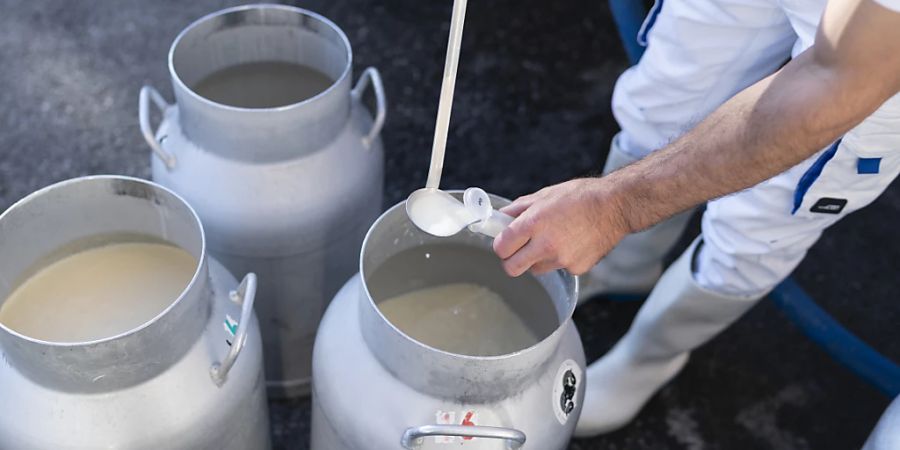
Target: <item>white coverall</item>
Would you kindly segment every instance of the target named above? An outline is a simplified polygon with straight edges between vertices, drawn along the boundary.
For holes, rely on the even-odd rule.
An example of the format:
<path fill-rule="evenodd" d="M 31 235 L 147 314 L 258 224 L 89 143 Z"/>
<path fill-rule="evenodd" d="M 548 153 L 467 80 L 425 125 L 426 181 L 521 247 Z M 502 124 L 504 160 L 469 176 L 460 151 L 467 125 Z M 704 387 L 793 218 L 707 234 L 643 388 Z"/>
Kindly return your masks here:
<path fill-rule="evenodd" d="M 649 45 L 640 63 L 623 74 L 617 82 L 612 102 L 614 114 L 622 129 L 618 143 L 622 151 L 638 159 L 672 141 L 738 92 L 777 70 L 790 58 L 811 47 L 827 0 L 657 0 L 640 33 Z M 900 173 L 900 95 L 895 96 L 833 144 L 789 170 L 747 190 L 709 202 L 701 223 L 703 244 L 697 256 L 694 277 L 698 285 L 715 292 L 735 296 L 758 297 L 769 292 L 795 269 L 826 227 L 875 200 Z M 900 423 L 886 424 L 887 414 L 879 427 L 882 440 L 890 429 L 892 446 L 900 440 Z M 900 0 L 875 0 L 882 5 L 900 13 Z M 899 398 L 893 409 L 900 408 Z"/>
<path fill-rule="evenodd" d="M 680 135 L 738 92 L 773 72 L 791 57 L 811 47 L 826 0 L 658 0 L 643 27 L 649 44 L 640 64 L 628 70 L 618 80 L 613 97 L 613 112 L 622 129 L 618 142 L 623 151 L 639 159 Z M 708 203 L 702 222 L 703 242 L 695 277 L 701 286 L 726 294 L 751 296 L 768 292 L 791 273 L 826 227 L 875 200 L 900 172 L 900 94 L 891 99 L 836 143 L 791 169 L 752 188 Z M 878 0 L 886 6 L 900 12 L 900 0 Z"/>

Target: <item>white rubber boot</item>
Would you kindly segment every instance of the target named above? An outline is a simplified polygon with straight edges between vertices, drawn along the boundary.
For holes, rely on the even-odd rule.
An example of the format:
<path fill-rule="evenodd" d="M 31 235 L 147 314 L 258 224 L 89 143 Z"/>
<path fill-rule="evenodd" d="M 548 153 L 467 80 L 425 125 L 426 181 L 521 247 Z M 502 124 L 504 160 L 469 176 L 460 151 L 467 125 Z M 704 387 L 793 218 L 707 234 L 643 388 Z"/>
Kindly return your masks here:
<path fill-rule="evenodd" d="M 687 362 L 691 350 L 706 342 L 746 312 L 761 297 L 740 297 L 721 295 L 698 286 L 694 280 L 691 267 L 694 252 L 698 245 L 698 238 L 663 275 L 640 310 L 626 335 L 604 356 L 589 366 L 586 376 L 587 383 L 585 403 L 574 434 L 579 437 L 591 436 L 616 430 L 630 422 L 654 393 L 677 374 Z"/>
<path fill-rule="evenodd" d="M 900 397 L 897 397 L 891 404 L 882 416 L 873 432 L 862 449 L 864 450 L 895 450 L 900 449 Z"/>
<path fill-rule="evenodd" d="M 587 273 L 580 277 L 579 304 L 601 294 L 647 295 L 661 276 L 663 267 L 662 260 L 678 240 L 692 215 L 693 209 L 677 215 L 646 230 L 626 237 L 603 259 Z M 639 160 L 622 151 L 619 142 L 621 134 L 617 134 L 612 141 L 609 154 L 602 173 L 605 175 Z"/>

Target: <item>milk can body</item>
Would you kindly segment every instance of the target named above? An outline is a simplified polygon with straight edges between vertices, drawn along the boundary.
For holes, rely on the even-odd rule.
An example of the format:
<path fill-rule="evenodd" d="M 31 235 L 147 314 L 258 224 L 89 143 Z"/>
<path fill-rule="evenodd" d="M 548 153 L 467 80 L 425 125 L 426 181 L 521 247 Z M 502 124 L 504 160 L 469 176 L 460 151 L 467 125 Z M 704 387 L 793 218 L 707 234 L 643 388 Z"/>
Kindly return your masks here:
<path fill-rule="evenodd" d="M 138 327 L 118 335 L 84 343 L 56 343 L 37 340 L 0 325 L 0 397 L 9 407 L 0 408 L 0 449 L 50 449 L 266 449 L 270 447 L 259 328 L 252 311 L 255 278 L 249 273 L 241 285 L 225 268 L 205 254 L 205 241 L 199 219 L 186 203 L 170 191 L 146 181 L 123 177 L 86 177 L 58 183 L 24 198 L 0 217 L 0 302 L 7 298 L 16 281 L 53 256 L 70 246 L 106 236 L 144 236 L 165 241 L 186 250 L 198 261 L 192 281 L 164 311 Z M 239 330 L 233 335 L 224 327 L 228 317 Z M 92 245 L 103 245 L 110 242 L 96 241 Z"/>
<path fill-rule="evenodd" d="M 584 356 L 582 344 L 571 318 L 577 296 L 577 283 L 574 277 L 561 271 L 542 276 L 541 281 L 553 300 L 560 324 L 553 333 L 531 347 L 510 354 L 493 357 L 473 357 L 445 352 L 415 341 L 389 323 L 379 311 L 366 286 L 366 277 L 385 259 L 407 248 L 442 241 L 490 249 L 490 239 L 466 232 L 451 238 L 434 238 L 423 234 L 410 223 L 402 203 L 382 215 L 369 232 L 362 250 L 360 272 L 348 281 L 332 302 L 319 329 L 314 356 L 312 450 L 346 450 L 406 448 L 438 449 L 442 448 L 499 449 L 517 448 L 547 450 L 566 448 L 580 412 L 584 394 Z M 504 200 L 493 198 L 495 205 Z"/>
<path fill-rule="evenodd" d="M 257 272 L 261 283 L 256 309 L 262 324 L 267 380 L 270 394 L 278 397 L 308 394 L 312 347 L 318 323 L 331 297 L 355 270 L 356 260 L 365 231 L 381 210 L 383 183 L 383 153 L 379 134 L 384 121 L 386 105 L 381 80 L 375 68 L 366 69 L 352 90 L 352 53 L 346 35 L 328 19 L 305 10 L 280 5 L 256 5 L 222 10 L 199 20 L 180 33 L 169 53 L 169 67 L 177 104 L 169 105 L 153 88 L 145 87 L 141 94 L 141 126 L 154 152 L 152 163 L 153 179 L 183 195 L 199 213 L 207 232 L 211 253 L 234 273 Z M 229 66 L 264 61 L 282 61 L 312 67 L 335 81 L 326 90 L 304 101 L 272 108 L 243 108 L 217 103 L 198 95 L 192 88 L 201 78 Z M 153 102 L 163 111 L 163 121 L 154 132 L 150 123 L 149 107 Z M 362 102 L 370 85 L 375 95 L 376 110 L 374 119 Z"/>

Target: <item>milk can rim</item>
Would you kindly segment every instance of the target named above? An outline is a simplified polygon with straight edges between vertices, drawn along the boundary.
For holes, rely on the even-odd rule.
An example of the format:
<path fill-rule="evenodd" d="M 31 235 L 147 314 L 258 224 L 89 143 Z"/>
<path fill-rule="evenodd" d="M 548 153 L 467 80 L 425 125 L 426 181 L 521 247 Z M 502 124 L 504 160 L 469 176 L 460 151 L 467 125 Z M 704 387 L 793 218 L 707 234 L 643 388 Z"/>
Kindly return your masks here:
<path fill-rule="evenodd" d="M 534 351 L 541 347 L 548 341 L 564 332 L 572 320 L 572 316 L 576 308 L 580 282 L 579 277 L 569 274 L 573 280 L 573 298 L 565 320 L 561 321 L 553 332 L 531 346 L 509 353 L 491 356 L 484 356 L 468 355 L 446 351 L 426 344 L 410 336 L 401 330 L 385 317 L 375 302 L 368 288 L 363 267 L 363 255 L 373 231 L 386 217 L 399 208 L 405 208 L 406 199 L 385 210 L 373 223 L 366 234 L 360 250 L 359 267 L 359 275 L 362 288 L 366 295 L 368 304 L 372 307 L 381 319 L 394 331 L 410 342 L 425 349 L 453 358 L 473 361 L 492 362 L 512 359 Z M 445 191 L 452 194 L 462 194 L 464 190 L 453 189 Z M 493 194 L 488 194 L 494 197 L 509 201 L 504 197 Z M 555 272 L 565 271 L 561 269 Z"/>
<path fill-rule="evenodd" d="M 241 112 L 282 112 L 308 105 L 333 92 L 342 81 L 349 77 L 353 63 L 353 54 L 351 45 L 346 34 L 335 22 L 320 14 L 303 8 L 287 5 L 259 3 L 237 6 L 223 9 L 207 14 L 193 21 L 178 34 L 171 45 L 167 56 L 169 73 L 171 77 L 178 86 L 188 93 L 193 99 L 205 104 L 230 111 Z M 312 17 L 331 27 L 338 35 L 343 43 L 348 55 L 347 64 L 339 77 L 326 89 L 312 97 L 293 103 L 276 107 L 260 108 L 249 108 L 230 105 L 213 101 L 198 94 L 183 82 L 174 67 L 174 56 L 175 50 L 182 39 L 191 31 L 203 23 L 216 17 L 237 12 L 247 11 L 256 9 L 268 9 L 289 11 Z"/>
<path fill-rule="evenodd" d="M 201 272 L 206 265 L 207 251 L 205 231 L 199 216 L 191 205 L 182 197 L 173 191 L 154 182 L 130 176 L 107 174 L 101 175 L 92 175 L 73 178 L 54 183 L 39 189 L 14 202 L 7 210 L 0 214 L 0 222 L 15 209 L 52 190 L 75 184 L 100 180 L 119 180 L 133 182 L 150 186 L 171 195 L 186 207 L 198 225 L 201 240 L 200 257 L 197 262 L 195 271 L 190 281 L 183 289 L 176 299 L 171 302 L 163 311 L 137 327 L 115 335 L 96 340 L 75 342 L 64 342 L 46 341 L 28 336 L 10 328 L 0 322 L 0 330 L 20 339 L 44 346 L 60 348 L 75 348 L 107 343 L 138 333 L 154 324 L 182 301 L 186 293 L 192 290 L 200 277 Z"/>

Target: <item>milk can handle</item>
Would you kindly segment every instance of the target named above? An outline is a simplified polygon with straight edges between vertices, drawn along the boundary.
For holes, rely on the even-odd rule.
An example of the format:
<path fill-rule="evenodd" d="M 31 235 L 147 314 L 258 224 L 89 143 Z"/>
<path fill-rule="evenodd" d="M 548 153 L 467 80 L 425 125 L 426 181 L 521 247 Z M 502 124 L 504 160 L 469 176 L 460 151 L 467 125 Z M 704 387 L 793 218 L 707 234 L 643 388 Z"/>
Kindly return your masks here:
<path fill-rule="evenodd" d="M 151 126 L 150 122 L 149 99 L 155 104 L 161 113 L 165 113 L 166 109 L 170 106 L 156 89 L 148 85 L 142 87 L 139 96 L 139 122 L 142 133 L 146 141 L 153 151 L 156 156 L 162 161 L 169 170 L 174 169 L 176 162 L 176 157 L 172 154 L 165 151 L 155 137 L 156 131 Z"/>
<path fill-rule="evenodd" d="M 363 144 L 368 149 L 380 133 L 383 127 L 386 116 L 387 103 L 382 79 L 378 70 L 374 67 L 368 67 L 362 74 L 353 89 L 351 95 L 354 100 L 360 101 L 366 89 L 371 82 L 375 94 L 377 111 L 375 117 L 372 127 L 367 136 L 363 138 Z"/>
<path fill-rule="evenodd" d="M 242 305 L 241 315 L 239 319 L 239 324 L 229 351 L 224 360 L 220 363 L 214 363 L 210 370 L 211 376 L 216 385 L 221 386 L 225 383 L 228 374 L 235 363 L 246 342 L 249 328 L 252 318 L 253 308 L 257 287 L 257 276 L 253 273 L 248 273 L 236 290 L 230 292 L 229 296 L 232 301 Z"/>
<path fill-rule="evenodd" d="M 425 425 L 409 428 L 405 431 L 401 440 L 401 444 L 405 449 L 412 450 L 416 449 L 422 444 L 421 439 L 428 436 L 452 436 L 485 438 L 506 440 L 507 448 L 511 450 L 518 449 L 523 446 L 526 440 L 525 434 L 521 431 L 515 429 L 499 427 L 485 426 L 441 425 Z"/>

